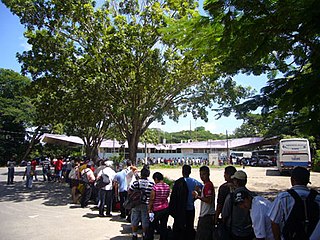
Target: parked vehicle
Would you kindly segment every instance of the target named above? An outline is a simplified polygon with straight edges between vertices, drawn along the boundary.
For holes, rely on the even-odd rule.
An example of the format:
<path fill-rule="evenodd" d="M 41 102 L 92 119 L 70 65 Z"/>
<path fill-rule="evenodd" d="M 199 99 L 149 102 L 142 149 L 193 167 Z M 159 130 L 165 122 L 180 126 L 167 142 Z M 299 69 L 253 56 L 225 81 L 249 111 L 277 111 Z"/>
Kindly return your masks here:
<path fill-rule="evenodd" d="M 258 157 L 252 157 L 250 161 L 250 166 L 254 166 L 267 167 L 272 166 L 275 164 L 266 156 L 260 156 Z"/>
<path fill-rule="evenodd" d="M 291 139 L 284 139 L 280 140 L 278 148 L 277 166 L 280 172 L 280 173 L 287 172 L 291 172 L 294 167 L 299 166 L 306 167 L 304 168 L 310 169 L 311 167 L 311 154 L 310 149 L 309 142 L 307 139 L 299 138 L 295 138 Z"/>

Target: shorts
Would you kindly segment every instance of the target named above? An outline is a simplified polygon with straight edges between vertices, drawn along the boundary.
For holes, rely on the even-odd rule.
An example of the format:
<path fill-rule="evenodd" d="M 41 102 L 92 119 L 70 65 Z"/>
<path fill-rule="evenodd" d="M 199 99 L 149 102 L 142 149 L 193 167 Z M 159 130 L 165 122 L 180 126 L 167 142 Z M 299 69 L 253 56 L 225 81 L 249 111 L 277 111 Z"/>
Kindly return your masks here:
<path fill-rule="evenodd" d="M 133 208 L 132 207 L 131 214 L 131 225 L 136 227 L 139 226 L 139 225 L 140 220 L 143 228 L 148 228 L 149 226 L 149 220 L 148 209 L 148 205 L 144 204 L 141 204 L 137 206 Z"/>

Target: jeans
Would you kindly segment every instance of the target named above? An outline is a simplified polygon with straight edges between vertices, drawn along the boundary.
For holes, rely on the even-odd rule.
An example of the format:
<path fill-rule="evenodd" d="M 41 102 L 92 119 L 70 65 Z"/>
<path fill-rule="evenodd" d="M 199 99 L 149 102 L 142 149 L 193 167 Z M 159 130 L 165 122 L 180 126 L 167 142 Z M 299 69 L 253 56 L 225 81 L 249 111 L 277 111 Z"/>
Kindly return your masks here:
<path fill-rule="evenodd" d="M 120 202 L 120 214 L 121 212 L 120 216 L 121 218 L 125 218 L 127 214 L 126 210 L 123 206 L 123 204 L 127 198 L 127 191 L 123 191 L 125 192 L 119 192 Z"/>
<path fill-rule="evenodd" d="M 13 184 L 14 174 L 14 168 L 8 168 L 8 175 L 7 184 Z"/>
<path fill-rule="evenodd" d="M 33 178 L 33 176 L 29 175 L 26 177 L 26 187 L 30 189 L 32 188 Z"/>
<path fill-rule="evenodd" d="M 99 201 L 100 199 L 99 206 L 99 215 L 103 215 L 104 213 L 104 207 L 106 204 L 106 214 L 110 214 L 111 213 L 112 199 L 112 190 L 107 190 L 101 189 L 99 192 Z"/>

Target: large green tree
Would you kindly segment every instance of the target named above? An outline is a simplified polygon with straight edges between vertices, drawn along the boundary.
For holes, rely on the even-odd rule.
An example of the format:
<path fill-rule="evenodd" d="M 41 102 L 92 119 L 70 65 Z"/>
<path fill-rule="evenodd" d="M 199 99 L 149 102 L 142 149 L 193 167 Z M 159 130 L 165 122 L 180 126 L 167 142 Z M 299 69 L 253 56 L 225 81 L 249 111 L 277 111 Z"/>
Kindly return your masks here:
<path fill-rule="evenodd" d="M 27 88 L 32 83 L 30 79 L 12 70 L 0 68 L 0 144 L 0 160 L 8 160 L 15 155 L 18 159 L 22 158 L 23 154 L 26 149 L 27 143 L 25 140 L 27 134 L 26 129 L 29 125 L 32 119 L 29 117 L 32 115 L 33 109 L 30 99 L 27 95 Z"/>
<path fill-rule="evenodd" d="M 208 65 L 178 49 L 174 40 L 163 39 L 162 34 L 159 30 L 164 28 L 168 19 L 191 18 L 195 5 L 193 1 L 178 0 L 174 1 L 137 0 L 107 1 L 100 7 L 96 7 L 94 1 L 86 0 L 71 1 L 37 0 L 16 1 L 2 0 L 18 16 L 27 29 L 25 34 L 32 49 L 19 55 L 19 59 L 22 64 L 22 71 L 31 75 L 34 81 L 37 97 L 37 104 L 45 123 L 60 122 L 82 129 L 86 128 L 95 129 L 99 126 L 108 126 L 111 122 L 129 143 L 130 159 L 135 161 L 138 141 L 140 137 L 153 121 L 163 121 L 163 116 L 168 115 L 176 121 L 181 114 L 191 111 L 195 118 L 200 117 L 207 120 L 206 106 L 212 105 L 212 100 L 235 102 L 239 101 L 239 95 L 245 94 L 245 90 L 234 85 L 232 81 L 218 82 L 216 76 Z M 96 138 L 98 134 L 92 134 L 89 139 Z M 233 90 L 232 94 L 227 93 L 228 89 Z"/>

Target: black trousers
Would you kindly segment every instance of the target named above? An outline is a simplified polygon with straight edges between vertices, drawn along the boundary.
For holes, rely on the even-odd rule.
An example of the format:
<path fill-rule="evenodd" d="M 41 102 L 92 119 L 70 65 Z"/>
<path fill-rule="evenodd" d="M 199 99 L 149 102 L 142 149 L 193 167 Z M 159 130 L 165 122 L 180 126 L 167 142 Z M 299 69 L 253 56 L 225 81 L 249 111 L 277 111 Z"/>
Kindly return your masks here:
<path fill-rule="evenodd" d="M 174 220 L 173 229 L 173 231 L 174 239 L 181 240 L 194 240 L 196 232 L 195 232 L 194 228 L 195 210 L 186 210 L 186 217 L 183 224 L 177 219 Z"/>
<path fill-rule="evenodd" d="M 81 198 L 81 207 L 85 207 L 87 206 L 92 194 L 92 191 L 93 185 L 89 183 L 86 183 L 85 185 L 85 189 L 83 194 Z"/>
<path fill-rule="evenodd" d="M 149 238 L 147 239 L 153 240 L 154 238 L 154 231 L 157 227 L 160 234 L 160 240 L 167 240 L 168 236 L 167 225 L 169 214 L 169 209 L 168 208 L 158 211 L 154 211 L 154 219 L 149 225 L 149 232 L 148 234 Z"/>

